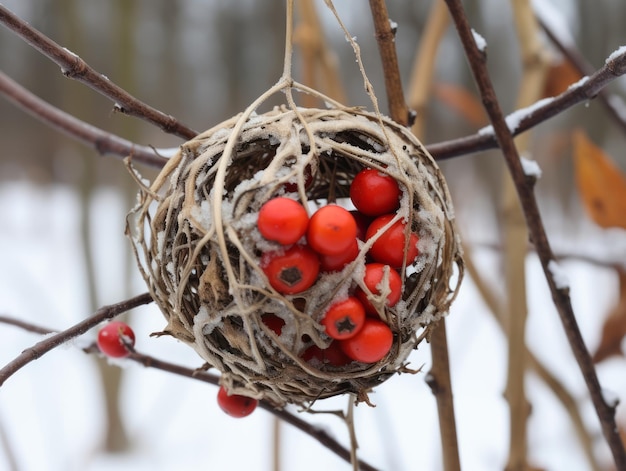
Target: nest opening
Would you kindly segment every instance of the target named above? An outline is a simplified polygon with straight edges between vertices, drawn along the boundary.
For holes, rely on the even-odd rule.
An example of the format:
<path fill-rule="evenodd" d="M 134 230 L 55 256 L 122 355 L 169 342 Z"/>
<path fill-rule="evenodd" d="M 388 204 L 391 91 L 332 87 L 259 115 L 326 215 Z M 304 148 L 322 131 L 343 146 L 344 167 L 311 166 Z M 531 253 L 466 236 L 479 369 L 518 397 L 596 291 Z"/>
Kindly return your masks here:
<path fill-rule="evenodd" d="M 205 132 L 181 146 L 180 151 L 169 162 L 149 189 L 140 192 L 138 205 L 129 216 L 129 229 L 140 269 L 152 295 L 168 322 L 164 332 L 190 344 L 205 361 L 222 372 L 224 385 L 233 392 L 267 400 L 279 407 L 287 403 L 308 404 L 318 399 L 350 392 L 365 400 L 367 392 L 397 372 L 406 370 L 406 359 L 437 321 L 446 314 L 459 286 L 463 270 L 460 245 L 454 227 L 454 216 L 446 184 L 434 160 L 411 134 L 396 123 L 359 109 L 293 109 L 278 107 L 266 113 L 249 117 L 242 125 L 239 115 Z M 391 349 L 381 360 L 371 363 L 354 361 L 339 365 L 306 353 L 312 349 L 326 350 L 332 342 L 320 323 L 329 306 L 363 285 L 363 273 L 369 249 L 376 239 L 359 242 L 358 256 L 339 271 L 320 273 L 312 287 L 295 294 L 282 294 L 271 286 L 259 263 L 265 252 L 287 250 L 275 242 L 265 240 L 257 228 L 258 211 L 265 202 L 280 195 L 300 201 L 310 214 L 330 203 L 349 205 L 350 185 L 357 172 L 370 167 L 394 178 L 403 192 L 394 220 L 406 221 L 407 231 L 417 234 L 419 253 L 415 261 L 401 266 L 402 297 L 394 307 L 382 307 L 380 315 L 394 334 Z M 286 271 L 283 275 L 287 283 L 297 282 L 301 273 Z M 371 301 L 381 306 L 381 299 L 369 292 Z"/>

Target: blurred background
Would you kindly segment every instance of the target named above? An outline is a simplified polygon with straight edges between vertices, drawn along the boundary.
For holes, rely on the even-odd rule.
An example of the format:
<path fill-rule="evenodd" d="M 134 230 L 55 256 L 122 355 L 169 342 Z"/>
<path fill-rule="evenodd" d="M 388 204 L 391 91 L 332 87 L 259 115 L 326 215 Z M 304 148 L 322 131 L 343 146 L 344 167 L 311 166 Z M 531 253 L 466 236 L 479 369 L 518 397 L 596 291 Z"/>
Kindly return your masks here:
<path fill-rule="evenodd" d="M 60 348 L 16 374 L 0 389 L 0 469 L 30 470 L 187 469 L 349 469 L 347 465 L 306 436 L 260 411 L 242 422 L 227 418 L 216 408 L 214 387 L 133 366 L 122 368 L 71 348 Z M 0 99 L 0 313 L 59 330 L 70 326 L 98 308 L 145 291 L 124 236 L 124 215 L 134 204 L 137 187 L 120 160 L 100 156 Z M 234 115 L 277 81 L 282 71 L 285 12 L 284 1 L 116 0 L 5 0 L 4 5 L 135 96 L 201 132 Z M 624 130 L 596 99 L 570 109 L 535 129 L 524 154 L 537 161 L 543 172 L 536 189 L 548 234 L 570 280 L 572 300 L 586 343 L 593 354 L 601 344 L 604 320 L 623 302 L 619 275 L 626 263 L 626 234 L 623 228 L 601 228 L 586 214 L 577 185 L 572 130 L 580 127 L 622 173 L 626 170 Z M 508 419 L 505 392 L 507 341 L 472 277 L 468 277 L 447 322 L 463 469 L 502 470 L 507 461 Z M 531 372 L 526 379 L 532 411 L 528 422 L 529 461 L 539 469 L 610 470 L 608 455 L 582 379 L 566 342 L 536 257 L 531 250 L 525 260 L 528 309 L 527 343 L 532 351 L 565 386 L 581 412 L 597 462 L 588 462 L 563 403 Z M 421 375 L 392 378 L 375 395 L 376 409 L 357 408 L 357 429 L 362 457 L 385 470 L 441 469 L 435 402 Z M 455 203 L 461 235 L 483 280 L 502 301 L 508 295 L 502 278 L 507 260 L 503 253 L 503 161 L 497 150 L 441 161 Z M 38 96 L 81 119 L 139 144 L 175 148 L 183 141 L 137 119 L 114 112 L 112 103 L 79 83 L 65 78 L 58 67 L 2 26 L 0 30 L 0 68 Z M 486 124 L 456 32 L 448 25 L 437 51 L 431 91 L 421 113 L 425 124 L 420 136 L 425 145 L 471 134 Z M 557 24 L 564 25 L 578 51 L 596 70 L 625 40 L 626 3 L 620 0 L 540 0 Z M 504 112 L 516 110 L 523 65 L 510 1 L 472 0 L 464 2 L 473 28 L 486 39 L 490 73 Z M 389 2 L 389 15 L 398 25 L 396 43 L 403 81 L 408 90 L 418 49 L 433 3 L 432 1 Z M 371 107 L 349 43 L 321 0 L 314 1 L 330 49 L 335 54 L 347 104 Z M 361 48 L 365 67 L 386 113 L 381 65 L 368 6 L 363 2 L 336 2 L 337 10 Z M 148 337 L 165 323 L 155 306 L 146 306 L 128 316 L 138 335 L 138 350 L 195 367 L 202 363 L 189 348 L 172 340 Z M 543 34 L 540 42 L 551 62 L 543 98 L 581 78 L 563 63 L 561 55 Z M 602 384 L 623 398 L 626 394 L 626 362 L 615 353 L 597 365 Z M 39 337 L 0 325 L 0 363 L 5 364 Z M 344 443 L 348 444 L 346 429 L 336 418 L 317 415 L 304 418 L 329 428 Z M 606 90 L 623 100 L 626 96 L 626 79 L 620 78 Z M 426 345 L 416 352 L 412 365 L 431 367 Z M 297 47 L 293 75 L 301 80 L 304 63 Z M 272 448 L 278 436 L 282 468 L 276 467 Z M 153 179 L 156 170 L 137 166 L 142 175 Z M 344 408 L 344 400 L 331 400 L 327 408 Z M 617 421 L 626 427 L 626 413 L 619 407 Z"/>

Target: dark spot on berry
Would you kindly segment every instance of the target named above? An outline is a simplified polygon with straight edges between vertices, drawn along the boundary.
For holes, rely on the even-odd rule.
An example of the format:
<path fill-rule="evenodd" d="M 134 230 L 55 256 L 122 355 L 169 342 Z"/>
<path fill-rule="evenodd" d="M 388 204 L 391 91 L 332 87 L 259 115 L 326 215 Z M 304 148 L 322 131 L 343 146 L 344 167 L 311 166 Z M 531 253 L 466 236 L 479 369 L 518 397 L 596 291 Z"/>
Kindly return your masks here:
<path fill-rule="evenodd" d="M 280 272 L 279 279 L 283 282 L 289 286 L 294 286 L 302 280 L 302 274 L 301 270 L 297 267 L 289 267 L 284 269 Z"/>
<path fill-rule="evenodd" d="M 337 320 L 335 324 L 339 333 L 349 333 L 353 332 L 356 326 L 355 325 L 351 320 L 349 316 L 346 316 L 342 318 L 338 320 Z"/>

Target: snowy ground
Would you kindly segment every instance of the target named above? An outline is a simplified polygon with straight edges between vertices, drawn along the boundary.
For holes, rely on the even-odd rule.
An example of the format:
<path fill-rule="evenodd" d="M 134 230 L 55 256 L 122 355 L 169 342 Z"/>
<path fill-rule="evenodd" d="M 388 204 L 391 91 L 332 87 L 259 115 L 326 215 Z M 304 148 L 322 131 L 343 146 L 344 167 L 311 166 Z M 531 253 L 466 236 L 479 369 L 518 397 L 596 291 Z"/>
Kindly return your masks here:
<path fill-rule="evenodd" d="M 131 453 L 112 456 L 101 453 L 103 397 L 93 359 L 74 347 L 59 348 L 20 371 L 0 388 L 0 469 L 10 469 L 9 455 L 15 457 L 19 471 L 197 470 L 270 470 L 273 416 L 260 409 L 243 421 L 229 418 L 216 407 L 214 386 L 128 364 L 123 386 L 123 412 L 134 447 Z M 0 313 L 61 330 L 89 314 L 79 227 L 79 201 L 70 190 L 60 187 L 38 188 L 22 183 L 0 186 Z M 508 437 L 507 407 L 502 395 L 505 382 L 506 351 L 503 336 L 478 296 L 470 279 L 466 280 L 448 321 L 454 393 L 462 464 L 465 470 L 498 470 L 504 467 Z M 422 374 L 393 377 L 372 396 L 378 407 L 358 406 L 356 418 L 361 457 L 386 470 L 441 470 L 436 406 Z M 607 454 L 581 377 L 574 363 L 535 256 L 528 256 L 529 310 L 528 339 L 533 350 L 583 405 L 584 416 L 597 438 L 599 454 Z M 585 471 L 589 469 L 563 408 L 536 377 L 528 375 L 528 389 L 533 408 L 529 426 L 529 446 L 534 464 L 549 470 Z M 100 302 L 107 305 L 124 299 L 123 274 L 127 243 L 123 236 L 124 214 L 128 209 L 113 192 L 100 192 L 91 207 Z M 593 350 L 597 344 L 603 316 L 615 301 L 616 281 L 611 271 L 572 260 L 562 264 L 572 287 L 574 305 L 588 346 Z M 193 367 L 200 365 L 199 357 L 184 345 L 167 338 L 154 339 L 148 336 L 165 324 L 155 305 L 138 309 L 133 321 L 140 351 Z M 300 432 L 284 424 L 283 470 L 349 469 L 348 465 Z M 0 326 L 0 364 L 5 364 L 40 338 L 8 326 Z M 622 397 L 626 397 L 625 361 L 616 358 L 599 366 L 602 385 Z M 480 268 L 496 284 L 500 278 L 498 259 L 491 250 L 476 251 Z M 336 417 L 303 415 L 305 419 L 331 430 L 343 443 L 348 443 L 345 427 Z M 412 356 L 412 365 L 430 367 L 429 348 L 423 346 Z M 328 409 L 345 407 L 345 400 L 324 401 Z M 138 277 L 133 282 L 133 295 L 146 291 Z M 617 409 L 624 424 L 626 416 L 621 409 Z M 94 331 L 84 337 L 95 338 Z"/>

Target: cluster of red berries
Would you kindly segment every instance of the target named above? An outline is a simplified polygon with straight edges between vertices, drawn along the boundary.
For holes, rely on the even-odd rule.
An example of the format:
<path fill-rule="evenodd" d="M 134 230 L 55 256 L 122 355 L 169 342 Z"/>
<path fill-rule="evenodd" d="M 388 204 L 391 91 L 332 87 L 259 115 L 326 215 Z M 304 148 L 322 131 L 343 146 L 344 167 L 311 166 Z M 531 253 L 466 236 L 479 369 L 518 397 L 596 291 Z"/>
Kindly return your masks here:
<path fill-rule="evenodd" d="M 274 289 L 281 294 L 296 294 L 311 288 L 323 274 L 338 271 L 357 258 L 361 249 L 359 244 L 374 239 L 367 254 L 363 282 L 370 294 L 360 288 L 354 289 L 347 298 L 331 304 L 321 321 L 328 336 L 333 339 L 329 347 L 323 350 L 314 345 L 305 351 L 302 356 L 305 361 L 315 359 L 333 366 L 343 366 L 353 361 L 372 363 L 379 361 L 389 352 L 393 342 L 393 334 L 388 325 L 379 317 L 379 309 L 394 306 L 402 296 L 402 278 L 398 272 L 401 267 L 409 265 L 418 257 L 417 235 L 411 232 L 407 235 L 406 224 L 395 214 L 400 206 L 402 191 L 394 178 L 375 169 L 366 168 L 356 175 L 350 186 L 350 198 L 356 209 L 352 212 L 334 204 L 323 206 L 310 217 L 302 204 L 288 197 L 276 197 L 266 202 L 259 211 L 257 226 L 263 238 L 282 244 L 281 249 L 262 254 L 260 266 Z M 281 334 L 284 321 L 274 314 L 265 314 L 261 320 L 277 334 Z M 370 300 L 370 296 L 381 297 L 384 292 L 389 293 L 377 308 Z"/>

